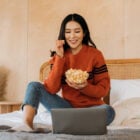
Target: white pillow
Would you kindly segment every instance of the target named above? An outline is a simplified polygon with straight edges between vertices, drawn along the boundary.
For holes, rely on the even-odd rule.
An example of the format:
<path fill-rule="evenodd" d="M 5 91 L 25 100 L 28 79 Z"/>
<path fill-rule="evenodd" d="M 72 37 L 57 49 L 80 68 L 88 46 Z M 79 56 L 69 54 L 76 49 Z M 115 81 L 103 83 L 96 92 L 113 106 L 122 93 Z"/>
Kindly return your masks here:
<path fill-rule="evenodd" d="M 134 97 L 140 97 L 140 79 L 133 79 L 123 80 L 111 79 L 111 84 L 110 99 L 110 104 L 112 105 L 117 101 L 127 99 Z"/>

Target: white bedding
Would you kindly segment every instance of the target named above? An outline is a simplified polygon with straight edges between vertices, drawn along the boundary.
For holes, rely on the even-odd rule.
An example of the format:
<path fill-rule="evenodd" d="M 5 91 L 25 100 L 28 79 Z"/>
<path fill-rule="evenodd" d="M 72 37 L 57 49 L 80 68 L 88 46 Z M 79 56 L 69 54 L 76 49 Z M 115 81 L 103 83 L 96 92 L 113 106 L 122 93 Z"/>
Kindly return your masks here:
<path fill-rule="evenodd" d="M 20 125 L 24 122 L 22 122 L 23 113 L 20 109 L 19 111 L 15 111 L 10 113 L 0 114 L 0 125 L 5 125 L 13 127 L 16 126 Z M 39 127 L 39 128 L 43 127 L 41 128 L 47 127 L 52 125 L 51 114 L 48 112 L 46 111 L 42 111 L 44 112 L 40 112 L 35 116 L 34 123 L 35 127 Z"/>
<path fill-rule="evenodd" d="M 140 128 L 140 108 L 139 110 L 140 106 L 140 97 L 135 97 L 133 98 L 127 99 L 116 102 L 113 106 L 115 110 L 116 114 L 116 116 L 114 120 L 111 125 L 114 126 L 120 126 L 127 127 Z"/>
<path fill-rule="evenodd" d="M 120 129 L 129 128 L 140 129 L 140 97 L 136 97 L 136 98 L 127 99 L 119 101 L 114 104 L 113 105 L 114 108 L 116 113 L 116 116 L 114 120 L 108 128 L 111 129 Z M 18 125 L 22 123 L 22 112 L 21 110 L 19 111 L 15 111 L 11 113 L 1 114 L 0 117 L 0 124 L 3 125 L 7 125 L 12 127 Z M 51 126 L 52 124 L 51 116 L 49 112 L 43 111 L 44 112 L 39 112 L 35 117 L 34 123 L 36 124 L 36 127 L 42 127 Z"/>
<path fill-rule="evenodd" d="M 112 106 L 115 102 L 119 102 L 118 101 L 132 98 L 136 97 L 140 97 L 140 79 L 129 79 L 125 80 L 111 79 L 111 84 L 110 99 L 110 103 Z"/>

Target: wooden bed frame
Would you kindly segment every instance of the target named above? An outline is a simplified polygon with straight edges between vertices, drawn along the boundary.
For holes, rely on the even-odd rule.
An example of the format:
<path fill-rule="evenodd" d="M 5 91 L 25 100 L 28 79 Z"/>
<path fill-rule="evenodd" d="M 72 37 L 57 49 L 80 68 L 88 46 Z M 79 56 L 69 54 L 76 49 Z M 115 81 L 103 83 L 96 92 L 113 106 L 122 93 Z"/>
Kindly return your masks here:
<path fill-rule="evenodd" d="M 140 79 L 140 58 L 136 59 L 120 59 L 106 60 L 106 63 L 108 68 L 109 74 L 111 79 Z M 47 62 L 46 62 L 42 64 L 40 68 L 40 78 L 39 76 L 40 81 L 44 81 L 45 78 L 48 74 L 50 70 L 50 64 Z M 109 101 L 110 97 L 108 93 L 108 96 L 105 97 L 104 100 L 108 105 L 109 103 Z"/>

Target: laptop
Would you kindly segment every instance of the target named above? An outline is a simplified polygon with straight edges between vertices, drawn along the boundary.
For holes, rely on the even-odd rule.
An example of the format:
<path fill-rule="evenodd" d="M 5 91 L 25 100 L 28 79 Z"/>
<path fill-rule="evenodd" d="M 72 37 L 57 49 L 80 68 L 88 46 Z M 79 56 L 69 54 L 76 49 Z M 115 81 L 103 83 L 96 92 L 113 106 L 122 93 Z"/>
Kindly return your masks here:
<path fill-rule="evenodd" d="M 82 135 L 102 135 L 107 133 L 106 118 L 107 120 L 106 110 L 105 108 L 91 107 L 89 108 L 61 108 L 53 109 L 51 110 L 52 120 L 52 129 L 54 134 L 65 134 Z"/>

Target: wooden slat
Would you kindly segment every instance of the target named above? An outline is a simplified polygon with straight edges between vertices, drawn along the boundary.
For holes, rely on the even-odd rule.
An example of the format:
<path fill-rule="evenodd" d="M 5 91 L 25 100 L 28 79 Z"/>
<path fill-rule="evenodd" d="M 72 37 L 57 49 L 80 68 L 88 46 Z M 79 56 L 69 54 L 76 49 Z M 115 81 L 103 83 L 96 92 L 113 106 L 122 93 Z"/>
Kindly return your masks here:
<path fill-rule="evenodd" d="M 0 101 L 0 114 L 3 113 L 7 113 L 15 111 L 20 109 L 21 103 L 21 102 L 5 101 Z"/>
<path fill-rule="evenodd" d="M 108 64 L 123 64 L 132 63 L 130 64 L 140 63 L 140 58 L 136 58 L 134 59 L 107 59 L 106 62 Z"/>

